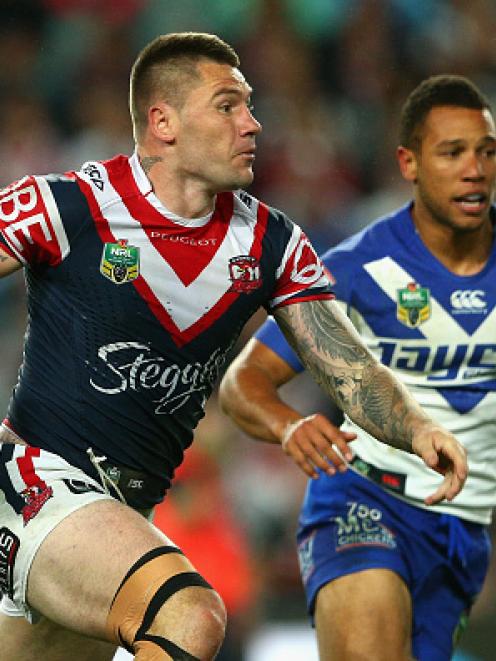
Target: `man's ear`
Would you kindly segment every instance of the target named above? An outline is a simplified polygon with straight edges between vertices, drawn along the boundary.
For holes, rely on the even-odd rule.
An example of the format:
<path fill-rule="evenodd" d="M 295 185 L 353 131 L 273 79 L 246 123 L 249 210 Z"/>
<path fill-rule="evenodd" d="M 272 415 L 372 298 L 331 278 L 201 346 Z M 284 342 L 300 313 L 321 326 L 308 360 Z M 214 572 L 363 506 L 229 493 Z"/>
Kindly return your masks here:
<path fill-rule="evenodd" d="M 148 115 L 149 129 L 153 136 L 162 142 L 165 142 L 171 144 L 175 139 L 175 128 L 176 124 L 175 120 L 176 114 L 173 107 L 163 101 L 154 103 L 148 110 Z"/>
<path fill-rule="evenodd" d="M 417 179 L 417 169 L 418 165 L 417 160 L 417 156 L 414 151 L 402 146 L 397 147 L 396 155 L 401 173 L 404 179 L 412 183 L 416 183 Z"/>

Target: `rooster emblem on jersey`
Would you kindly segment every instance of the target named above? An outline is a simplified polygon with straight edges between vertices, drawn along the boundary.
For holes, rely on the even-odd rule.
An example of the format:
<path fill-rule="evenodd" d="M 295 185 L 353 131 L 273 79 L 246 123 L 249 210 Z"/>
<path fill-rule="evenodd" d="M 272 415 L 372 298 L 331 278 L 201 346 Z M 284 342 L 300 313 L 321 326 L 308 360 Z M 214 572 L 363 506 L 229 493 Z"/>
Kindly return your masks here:
<path fill-rule="evenodd" d="M 246 255 L 233 257 L 229 261 L 229 276 L 232 283 L 230 291 L 241 293 L 248 293 L 260 287 L 262 283 L 259 261 L 253 256 Z"/>

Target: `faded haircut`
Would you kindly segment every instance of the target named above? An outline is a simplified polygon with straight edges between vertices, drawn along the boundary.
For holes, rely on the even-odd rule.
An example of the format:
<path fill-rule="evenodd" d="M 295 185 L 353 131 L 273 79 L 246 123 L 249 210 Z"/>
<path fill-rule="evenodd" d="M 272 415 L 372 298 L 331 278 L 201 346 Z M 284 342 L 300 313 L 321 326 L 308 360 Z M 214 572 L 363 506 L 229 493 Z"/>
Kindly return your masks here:
<path fill-rule="evenodd" d="M 139 53 L 131 70 L 130 81 L 130 110 L 135 140 L 141 136 L 147 124 L 148 107 L 159 98 L 179 109 L 185 100 L 186 93 L 200 78 L 197 68 L 198 61 L 208 59 L 221 64 L 227 64 L 233 67 L 239 67 L 240 63 L 238 55 L 232 47 L 217 36 L 212 34 L 195 32 L 182 32 L 160 35 L 152 41 Z"/>
<path fill-rule="evenodd" d="M 415 151 L 420 149 L 422 138 L 422 131 L 428 114 L 434 107 L 447 106 L 466 108 L 480 110 L 487 109 L 491 111 L 490 103 L 487 99 L 472 81 L 462 76 L 456 75 L 436 75 L 426 79 L 413 90 L 407 99 L 402 109 L 400 116 L 399 139 L 402 146 Z"/>

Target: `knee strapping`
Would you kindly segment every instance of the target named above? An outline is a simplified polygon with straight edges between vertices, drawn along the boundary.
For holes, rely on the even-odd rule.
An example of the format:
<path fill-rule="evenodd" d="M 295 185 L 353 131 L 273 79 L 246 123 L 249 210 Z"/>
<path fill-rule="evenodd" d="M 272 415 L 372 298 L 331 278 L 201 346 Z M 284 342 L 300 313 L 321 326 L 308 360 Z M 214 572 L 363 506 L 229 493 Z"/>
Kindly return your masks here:
<path fill-rule="evenodd" d="M 145 661 L 165 658 L 161 651 L 163 650 L 176 661 L 195 661 L 195 658 L 172 642 L 162 637 L 149 635 L 148 631 L 155 617 L 165 602 L 178 591 L 188 587 L 196 586 L 212 589 L 209 583 L 196 572 L 183 572 L 184 564 L 178 564 L 178 572 L 164 581 L 164 573 L 171 574 L 171 560 L 163 556 L 173 553 L 183 554 L 177 547 L 160 547 L 147 553 L 133 565 L 119 586 L 111 606 L 107 621 L 107 631 L 110 639 L 125 647 L 129 651 L 139 653 L 138 659 Z"/>
<path fill-rule="evenodd" d="M 158 636 L 144 635 L 141 639 L 136 641 L 135 646 L 135 661 L 161 661 L 166 658 L 164 652 L 175 661 L 200 661 L 198 658 L 193 656 L 175 644 L 171 641 Z"/>

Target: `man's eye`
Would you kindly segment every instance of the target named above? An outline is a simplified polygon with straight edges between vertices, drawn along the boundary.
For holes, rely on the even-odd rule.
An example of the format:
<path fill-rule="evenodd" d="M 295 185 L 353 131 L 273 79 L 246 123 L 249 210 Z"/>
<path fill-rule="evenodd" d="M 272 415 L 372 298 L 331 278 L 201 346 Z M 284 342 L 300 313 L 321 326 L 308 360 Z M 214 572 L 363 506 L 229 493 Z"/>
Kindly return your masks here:
<path fill-rule="evenodd" d="M 229 113 L 231 111 L 232 107 L 233 106 L 229 103 L 225 103 L 220 106 L 220 108 L 221 112 L 225 113 Z"/>

